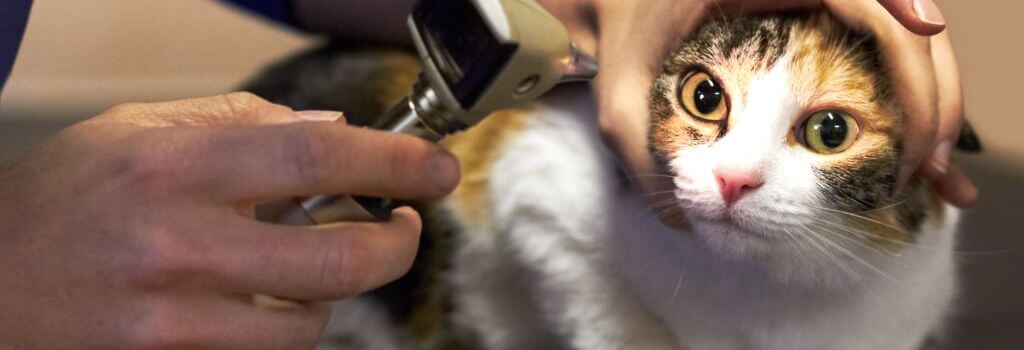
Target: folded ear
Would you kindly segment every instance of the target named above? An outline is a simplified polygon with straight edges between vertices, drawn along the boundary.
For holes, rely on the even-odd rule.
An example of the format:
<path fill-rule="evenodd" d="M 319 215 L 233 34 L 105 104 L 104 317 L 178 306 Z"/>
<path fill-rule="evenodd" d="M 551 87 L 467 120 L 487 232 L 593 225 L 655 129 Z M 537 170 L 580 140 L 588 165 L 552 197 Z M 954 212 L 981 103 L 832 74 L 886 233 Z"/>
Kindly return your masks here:
<path fill-rule="evenodd" d="M 978 137 L 970 123 L 966 120 L 964 120 L 956 145 L 956 149 L 970 153 L 979 153 L 983 151 L 983 147 Z"/>

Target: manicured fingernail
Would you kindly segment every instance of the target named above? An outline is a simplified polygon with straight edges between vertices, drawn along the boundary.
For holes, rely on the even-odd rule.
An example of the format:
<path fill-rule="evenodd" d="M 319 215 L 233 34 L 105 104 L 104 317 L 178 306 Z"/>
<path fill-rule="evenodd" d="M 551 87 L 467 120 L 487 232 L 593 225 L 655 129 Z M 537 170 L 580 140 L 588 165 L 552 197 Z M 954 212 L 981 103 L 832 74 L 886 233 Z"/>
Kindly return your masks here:
<path fill-rule="evenodd" d="M 296 114 L 304 120 L 309 121 L 323 121 L 332 122 L 336 121 L 343 116 L 342 112 L 333 111 L 313 110 L 297 111 Z"/>
<path fill-rule="evenodd" d="M 430 158 L 430 176 L 434 186 L 446 193 L 452 191 L 458 184 L 460 176 L 460 172 L 458 160 L 451 154 L 446 152 L 437 152 Z"/>
<path fill-rule="evenodd" d="M 948 169 L 950 155 L 952 147 L 952 142 L 947 140 L 948 141 L 944 141 L 937 146 L 933 152 L 930 161 L 931 165 L 938 171 L 942 174 L 946 173 Z"/>
<path fill-rule="evenodd" d="M 934 25 L 945 25 L 946 22 L 937 5 L 931 0 L 914 0 L 914 11 L 922 22 Z"/>

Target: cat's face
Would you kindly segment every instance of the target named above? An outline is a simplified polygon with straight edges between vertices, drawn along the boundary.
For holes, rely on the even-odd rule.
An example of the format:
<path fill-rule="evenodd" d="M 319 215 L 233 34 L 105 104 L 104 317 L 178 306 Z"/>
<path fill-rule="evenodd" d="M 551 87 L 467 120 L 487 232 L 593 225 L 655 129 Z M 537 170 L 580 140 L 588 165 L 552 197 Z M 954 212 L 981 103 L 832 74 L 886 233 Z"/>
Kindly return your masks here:
<path fill-rule="evenodd" d="M 924 214 L 917 184 L 897 193 L 896 183 L 899 161 L 900 112 L 894 102 L 872 39 L 863 35 L 851 34 L 825 15 L 734 19 L 709 23 L 671 55 L 657 78 L 653 91 L 649 147 L 672 173 L 676 200 L 700 239 L 718 253 L 738 257 L 768 257 L 795 253 L 813 245 L 847 245 L 852 240 L 864 247 L 884 247 L 911 240 Z"/>

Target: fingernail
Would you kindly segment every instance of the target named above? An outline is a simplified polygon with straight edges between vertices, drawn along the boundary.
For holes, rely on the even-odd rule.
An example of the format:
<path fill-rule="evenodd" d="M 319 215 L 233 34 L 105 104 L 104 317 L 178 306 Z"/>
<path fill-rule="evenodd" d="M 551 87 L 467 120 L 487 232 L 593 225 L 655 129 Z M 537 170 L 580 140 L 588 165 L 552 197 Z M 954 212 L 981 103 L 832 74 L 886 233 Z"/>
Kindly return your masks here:
<path fill-rule="evenodd" d="M 296 111 L 297 115 L 304 120 L 309 121 L 321 121 L 334 122 L 343 116 L 342 112 L 333 111 L 315 110 Z"/>
<path fill-rule="evenodd" d="M 937 5 L 931 0 L 914 0 L 914 11 L 922 22 L 934 25 L 945 25 L 946 22 Z"/>
<path fill-rule="evenodd" d="M 930 162 L 931 164 L 939 173 L 944 174 L 947 172 L 949 164 L 949 160 L 952 147 L 952 142 L 947 140 L 948 141 L 944 141 L 937 146 L 933 152 Z"/>
<path fill-rule="evenodd" d="M 451 153 L 440 151 L 431 156 L 430 165 L 430 176 L 434 186 L 446 193 L 453 191 L 458 184 L 460 176 L 460 172 L 458 160 Z"/>

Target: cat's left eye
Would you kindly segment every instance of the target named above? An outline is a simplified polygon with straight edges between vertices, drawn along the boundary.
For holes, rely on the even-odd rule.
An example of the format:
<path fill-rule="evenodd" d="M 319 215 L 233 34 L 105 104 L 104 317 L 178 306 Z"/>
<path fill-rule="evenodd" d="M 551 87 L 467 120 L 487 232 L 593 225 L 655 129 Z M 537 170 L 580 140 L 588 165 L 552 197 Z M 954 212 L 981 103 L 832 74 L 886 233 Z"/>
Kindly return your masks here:
<path fill-rule="evenodd" d="M 693 116 L 700 119 L 710 121 L 719 121 L 725 118 L 727 114 L 726 97 L 720 84 L 712 78 L 709 74 L 699 71 L 695 71 L 685 76 L 681 82 L 678 91 L 678 96 L 679 102 L 688 113 Z"/>
<path fill-rule="evenodd" d="M 814 113 L 807 119 L 801 129 L 801 142 L 808 148 L 818 153 L 827 154 L 839 153 L 849 148 L 856 139 L 859 132 L 858 123 L 846 113 L 836 110 L 823 110 Z"/>

